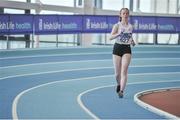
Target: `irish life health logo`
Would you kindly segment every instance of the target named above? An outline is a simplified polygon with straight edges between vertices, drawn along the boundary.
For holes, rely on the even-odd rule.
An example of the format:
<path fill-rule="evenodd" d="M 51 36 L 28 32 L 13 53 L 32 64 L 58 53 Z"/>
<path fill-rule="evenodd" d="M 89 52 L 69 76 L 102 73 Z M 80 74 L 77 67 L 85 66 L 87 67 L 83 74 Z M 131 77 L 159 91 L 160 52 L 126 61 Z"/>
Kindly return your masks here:
<path fill-rule="evenodd" d="M 86 20 L 86 29 L 91 29 L 91 25 L 90 20 L 88 17 Z"/>
<path fill-rule="evenodd" d="M 43 30 L 43 24 L 42 19 L 39 19 L 39 30 Z"/>
<path fill-rule="evenodd" d="M 134 25 L 133 25 L 135 30 L 138 30 L 138 20 L 134 20 Z"/>

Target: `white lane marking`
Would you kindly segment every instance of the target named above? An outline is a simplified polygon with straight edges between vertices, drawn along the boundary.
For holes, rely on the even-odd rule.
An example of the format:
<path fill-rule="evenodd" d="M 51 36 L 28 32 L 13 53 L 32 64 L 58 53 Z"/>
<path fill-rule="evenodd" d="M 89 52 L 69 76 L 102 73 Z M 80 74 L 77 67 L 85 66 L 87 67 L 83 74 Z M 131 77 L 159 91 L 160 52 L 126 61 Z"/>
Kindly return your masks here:
<path fill-rule="evenodd" d="M 107 86 L 103 86 L 97 87 L 90 89 L 87 90 L 79 94 L 77 98 L 78 103 L 83 110 L 87 112 L 86 113 L 90 115 L 91 117 L 95 119 L 98 118 L 98 117 L 91 112 L 83 103 L 81 99 L 83 95 L 88 94 L 86 93 L 91 92 L 95 90 L 102 89 L 102 88 L 111 87 L 115 85 L 109 85 Z M 155 81 L 141 82 L 136 82 L 128 83 L 128 85 L 141 84 L 154 83 L 158 83 L 173 82 L 180 82 L 180 80 L 174 80 L 166 81 L 168 80 L 164 81 L 163 80 L 159 81 Z M 171 116 L 169 116 L 169 118 L 174 118 Z"/>
<path fill-rule="evenodd" d="M 18 119 L 17 110 L 17 105 L 19 100 L 25 93 L 30 92 L 30 91 L 35 89 L 38 88 L 53 84 L 58 83 L 69 82 L 76 81 L 85 80 L 98 78 L 109 77 L 114 76 L 112 75 L 105 75 L 105 76 L 87 77 L 83 78 L 71 79 L 56 81 L 55 81 L 43 84 L 33 87 L 23 91 L 17 95 L 13 102 L 12 109 L 12 115 L 13 119 L 17 119 L 16 120 Z"/>
<path fill-rule="evenodd" d="M 59 50 L 64 49 L 62 50 L 67 49 L 79 49 L 86 48 L 84 49 L 88 48 L 86 49 L 97 48 L 112 48 L 113 47 L 113 43 L 111 46 L 94 46 L 88 47 L 78 46 L 74 47 L 68 46 L 70 47 L 65 47 L 61 48 L 63 47 L 59 48 L 33 48 L 25 49 L 27 48 L 12 49 L 8 50 L 6 49 L 2 49 L 0 50 L 4 52 L 19 51 L 34 51 L 49 50 Z M 139 44 L 134 47 L 139 48 L 145 48 L 143 47 L 148 48 L 150 47 L 155 48 L 153 47 L 157 48 L 161 47 L 162 48 L 179 48 L 179 45 L 141 45 Z"/>
<path fill-rule="evenodd" d="M 99 86 L 101 87 L 97 87 L 90 89 L 89 89 L 81 93 L 77 96 L 77 101 L 81 108 L 94 119 L 100 119 L 94 114 L 92 114 L 94 113 L 90 111 L 83 103 L 81 99 L 82 96 L 87 93 L 94 90 L 100 89 L 105 87 L 107 86 Z M 108 85 L 108 87 L 110 87 L 114 86 L 114 84 L 112 85 Z"/>
<path fill-rule="evenodd" d="M 73 49 L 71 48 L 75 49 L 82 48 L 84 47 L 80 47 L 76 46 L 77 47 L 70 47 L 56 48 L 27 48 L 29 49 L 25 48 L 13 49 L 2 49 L 1 51 L 6 52 L 10 52 L 19 51 L 17 52 L 22 51 L 40 51 L 44 50 L 42 51 L 51 50 L 55 50 L 68 49 Z"/>
<path fill-rule="evenodd" d="M 176 89 L 180 90 L 180 86 L 175 86 L 177 87 L 172 87 L 160 88 L 152 89 L 139 92 L 134 95 L 134 102 L 145 109 L 146 109 L 161 116 L 163 116 L 170 119 L 180 119 L 179 117 L 167 112 L 155 107 L 156 106 L 149 105 L 151 104 L 146 103 L 139 99 L 140 96 L 150 93 L 153 93 L 163 91 L 167 91 L 167 89 L 169 90 L 173 89 L 172 90 Z"/>
<path fill-rule="evenodd" d="M 28 58 L 42 57 L 50 57 L 63 56 L 69 56 L 76 55 L 74 56 L 87 55 L 94 55 L 98 54 L 96 55 L 101 54 L 109 54 L 112 52 L 96 52 L 92 53 L 72 53 L 60 54 L 56 54 L 44 55 L 40 54 L 42 55 L 27 56 L 12 57 L 8 57 L 0 58 L 0 61 L 2 58 L 2 60 L 6 59 L 4 60 L 9 59 L 15 59 Z"/>
<path fill-rule="evenodd" d="M 0 80 L 11 78 L 17 77 L 21 77 L 35 75 L 47 74 L 52 73 L 66 72 L 74 71 L 87 70 L 92 70 L 103 69 L 114 68 L 112 67 L 94 67 L 92 68 L 85 68 L 71 69 L 60 70 L 52 71 L 43 72 L 35 73 L 26 74 L 18 75 L 11 76 L 0 78 Z"/>
<path fill-rule="evenodd" d="M 0 58 L 0 60 L 16 59 L 26 58 L 30 58 L 43 57 L 51 57 L 62 56 L 66 56 L 77 55 L 75 56 L 80 55 L 94 55 L 98 54 L 96 55 L 101 54 L 110 54 L 113 52 L 99 52 L 89 53 L 85 52 L 87 53 L 73 53 L 59 54 L 54 54 L 46 55 L 48 54 L 44 55 L 40 54 L 41 55 L 33 55 L 25 56 L 11 57 L 6 57 Z M 180 51 L 135 51 L 132 53 L 180 53 Z"/>
<path fill-rule="evenodd" d="M 114 69 L 114 67 L 112 66 L 110 67 L 99 67 L 85 68 L 70 69 L 61 70 L 49 71 L 45 72 L 33 73 L 24 74 L 9 76 L 0 78 L 0 80 L 2 80 L 10 78 L 21 77 L 35 75 L 48 74 L 52 73 L 65 72 L 74 71 L 87 70 L 91 70 L 106 69 Z M 162 67 L 167 66 L 168 68 L 168 65 L 139 65 L 135 66 L 137 65 L 133 66 L 129 66 L 132 68 L 133 67 L 143 67 L 141 68 L 146 67 Z M 175 64 L 177 65 L 169 65 L 170 66 L 180 66 L 180 64 Z M 171 73 L 173 72 L 168 72 Z"/>
<path fill-rule="evenodd" d="M 18 119 L 17 110 L 17 105 L 20 98 L 26 93 L 31 91 L 32 90 L 42 87 L 53 84 L 57 83 L 70 82 L 75 81 L 86 80 L 90 79 L 101 78 L 105 77 L 105 78 L 109 77 L 113 77 L 115 75 L 104 75 L 104 76 L 88 77 L 82 78 L 70 79 L 58 81 L 55 81 L 39 85 L 28 89 L 23 91 L 16 96 L 13 102 L 12 111 L 13 120 L 14 119 Z M 158 73 L 150 73 L 146 74 L 140 73 L 142 74 L 129 74 L 129 76 L 133 76 L 146 75 L 153 75 Z M 168 74 L 166 73 L 159 73 L 162 74 Z M 145 82 L 139 82 L 142 83 L 147 83 Z M 169 81 L 167 82 L 173 82 L 171 81 L 173 80 Z M 154 81 L 152 82 L 156 82 L 158 81 Z M 168 73 L 171 74 L 173 73 Z M 177 74 L 179 74 L 178 72 Z"/>
<path fill-rule="evenodd" d="M 68 63 L 66 64 L 73 63 L 77 63 L 88 62 L 101 61 L 109 61 L 113 59 L 104 59 L 102 60 L 87 60 L 73 61 L 64 61 L 56 62 L 52 62 L 38 63 L 27 64 L 19 65 L 10 66 L 4 67 L 0 67 L 0 69 L 12 68 L 19 67 L 26 67 L 31 66 L 42 65 L 46 65 L 53 64 L 51 65 L 56 64 L 61 64 Z"/>
<path fill-rule="evenodd" d="M 20 65 L 16 65 L 8 66 L 0 67 L 0 69 L 12 68 L 17 67 L 24 67 L 36 65 L 44 65 L 51 64 L 66 63 L 77 63 L 84 62 L 88 61 L 86 62 L 93 61 L 100 61 L 113 60 L 111 59 L 105 59 L 101 60 L 86 60 L 72 61 L 67 61 L 55 62 L 51 62 L 37 63 L 33 63 Z M 163 59 L 170 60 L 179 60 L 180 58 L 133 58 L 132 61 L 141 60 L 165 60 Z"/>
<path fill-rule="evenodd" d="M 105 86 L 99 86 L 101 87 L 96 87 L 85 91 L 81 93 L 77 96 L 77 101 L 81 108 L 89 115 L 94 119 L 100 120 L 100 118 L 99 118 L 85 106 L 82 101 L 81 98 L 83 95 L 91 91 L 99 89 Z M 113 85 L 107 85 L 110 86 L 115 86 Z"/>
<path fill-rule="evenodd" d="M 9 50 L 5 49 L 1 49 L 1 51 L 6 52 L 8 52 L 19 51 L 17 52 L 22 51 L 41 51 L 44 50 L 42 51 L 53 50 L 60 50 L 69 49 L 67 50 L 72 49 L 89 49 L 93 48 L 91 49 L 98 48 L 112 48 L 112 46 L 93 46 L 89 47 L 77 46 L 73 47 L 75 46 L 69 46 L 67 47 L 53 48 L 27 48 L 29 49 L 25 48 L 13 49 L 7 49 Z M 176 46 L 168 46 L 167 44 L 167 47 L 171 47 L 169 48 L 174 47 Z M 143 47 L 143 45 L 140 46 Z M 140 47 L 139 45 L 138 47 Z M 150 48 L 150 45 L 149 46 Z"/>

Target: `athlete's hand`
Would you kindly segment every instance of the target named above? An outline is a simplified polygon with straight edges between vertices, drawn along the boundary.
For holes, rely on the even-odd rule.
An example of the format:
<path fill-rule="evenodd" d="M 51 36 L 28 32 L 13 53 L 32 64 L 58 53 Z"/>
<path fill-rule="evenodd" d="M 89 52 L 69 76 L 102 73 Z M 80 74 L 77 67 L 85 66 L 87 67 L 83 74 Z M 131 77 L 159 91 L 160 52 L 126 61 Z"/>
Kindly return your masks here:
<path fill-rule="evenodd" d="M 133 46 L 135 46 L 136 45 L 133 39 L 131 42 L 132 47 Z"/>

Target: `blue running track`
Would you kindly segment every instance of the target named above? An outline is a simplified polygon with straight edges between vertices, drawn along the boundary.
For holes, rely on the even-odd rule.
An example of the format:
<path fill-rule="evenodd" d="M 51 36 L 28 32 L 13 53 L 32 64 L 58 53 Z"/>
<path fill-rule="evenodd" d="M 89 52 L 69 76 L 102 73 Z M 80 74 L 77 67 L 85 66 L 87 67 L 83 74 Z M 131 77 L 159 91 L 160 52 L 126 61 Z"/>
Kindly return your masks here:
<path fill-rule="evenodd" d="M 4 50 L 0 51 L 0 119 L 10 119 L 14 118 L 23 119 L 91 119 L 95 118 L 104 119 L 166 119 L 139 106 L 134 102 L 133 98 L 136 93 L 146 90 L 170 87 L 180 87 L 180 46 L 150 46 L 152 45 L 144 46 L 140 45 L 132 48 L 133 55 L 129 70 L 128 83 L 125 91 L 125 95 L 123 99 L 119 99 L 115 91 L 116 82 L 114 76 L 114 72 L 112 60 L 112 47 L 72 48 L 47 49 L 11 50 L 8 51 Z"/>

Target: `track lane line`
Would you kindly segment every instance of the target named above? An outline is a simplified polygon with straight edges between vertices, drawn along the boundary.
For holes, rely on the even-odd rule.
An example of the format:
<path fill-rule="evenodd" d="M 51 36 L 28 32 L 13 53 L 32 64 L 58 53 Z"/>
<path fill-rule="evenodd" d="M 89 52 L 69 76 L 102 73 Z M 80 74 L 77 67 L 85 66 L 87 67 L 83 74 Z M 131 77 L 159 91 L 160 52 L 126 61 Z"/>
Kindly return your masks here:
<path fill-rule="evenodd" d="M 49 72 L 50 71 L 44 72 L 35 73 L 23 74 L 11 76 L 0 78 L 0 80 L 2 80 L 12 78 L 21 77 L 28 76 L 37 75 L 48 74 L 52 73 L 65 72 L 74 71 L 87 70 L 91 70 L 95 69 L 93 70 L 102 69 L 114 69 L 114 67 L 113 66 L 109 67 L 99 67 L 85 68 L 70 69 L 60 70 L 51 71 Z M 138 66 L 134 65 L 136 66 L 130 66 L 130 68 L 141 67 L 141 68 L 145 67 L 143 68 L 148 67 L 156 67 L 154 68 L 159 67 L 165 67 L 165 65 L 149 65 L 145 66 L 147 65 Z M 174 66 L 178 67 L 176 66 L 180 66 L 180 64 L 176 65 L 172 65 L 172 67 Z"/>
<path fill-rule="evenodd" d="M 101 54 L 111 54 L 111 52 L 95 52 L 93 53 L 73 53 L 59 54 L 44 55 L 33 55 L 25 56 L 11 57 L 6 57 L 0 58 L 0 60 L 16 59 L 26 58 L 30 58 L 43 57 L 49 57 L 64 56 L 79 55 L 93 55 L 98 54 L 96 55 Z M 180 53 L 180 51 L 135 51 L 133 52 L 134 54 L 139 53 Z"/>
<path fill-rule="evenodd" d="M 0 69 L 12 68 L 17 67 L 25 67 L 35 65 L 44 65 L 49 64 L 64 63 L 71 63 L 75 62 L 88 61 L 100 61 L 109 60 L 113 60 L 111 59 L 104 59 L 100 60 L 82 60 L 76 61 L 78 60 L 74 61 L 68 61 L 54 62 L 50 62 L 36 63 L 32 63 L 28 64 L 30 63 L 27 64 L 13 65 L 0 67 Z M 161 60 L 165 59 L 165 58 L 134 58 L 131 60 Z M 167 59 L 166 60 L 170 59 L 168 60 L 179 60 L 180 58 L 176 57 L 178 58 L 166 58 Z"/>
<path fill-rule="evenodd" d="M 74 81 L 87 80 L 97 78 L 101 78 L 106 77 L 104 78 L 108 77 L 112 77 L 115 75 L 106 75 L 104 76 L 88 77 L 83 78 L 71 79 L 64 80 L 51 82 L 40 85 L 33 87 L 21 92 L 21 93 L 16 96 L 13 102 L 12 110 L 13 116 L 12 114 L 13 118 L 14 119 L 18 119 L 17 112 L 17 105 L 20 98 L 26 93 L 31 91 L 32 90 L 42 87 L 53 84 L 59 83 L 70 82 Z M 130 76 L 135 76 L 139 75 L 137 76 L 142 75 L 146 75 L 148 74 L 144 74 L 143 73 L 139 74 L 130 74 Z M 137 83 L 149 83 L 149 81 L 147 82 L 134 82 Z M 147 73 L 149 74 L 147 75 L 152 75 L 157 73 Z M 167 82 L 178 81 L 176 80 L 172 80 L 171 81 L 167 81 Z M 150 81 L 154 83 L 155 83 L 160 81 Z M 163 73 L 166 74 L 168 73 Z M 130 82 L 129 84 L 131 84 Z"/>
<path fill-rule="evenodd" d="M 135 103 L 143 108 L 148 110 L 161 116 L 164 116 L 169 119 L 180 119 L 179 117 L 167 112 L 160 109 L 147 103 L 146 103 L 139 99 L 140 96 L 144 94 L 156 92 L 165 91 L 167 89 L 174 89 L 172 90 L 177 89 L 179 90 L 180 88 L 180 86 L 175 86 L 173 87 L 166 87 L 162 88 L 150 89 L 139 92 L 134 95 L 134 101 Z"/>
<path fill-rule="evenodd" d="M 112 85 L 102 86 L 97 87 L 90 89 L 87 90 L 81 93 L 77 96 L 77 101 L 81 108 L 94 119 L 101 119 L 97 116 L 92 112 L 84 105 L 82 99 L 81 101 L 82 96 L 90 92 L 100 89 L 110 87 L 116 86 L 113 84 Z M 141 82 L 134 82 L 126 84 L 128 85 L 143 84 L 154 83 L 164 83 L 167 82 L 165 83 L 170 82 L 180 82 L 180 80 L 173 80 L 169 81 L 165 80 L 166 81 L 161 80 L 159 81 L 155 81 Z M 170 116 L 169 115 L 170 118 L 174 118 L 176 117 Z"/>

